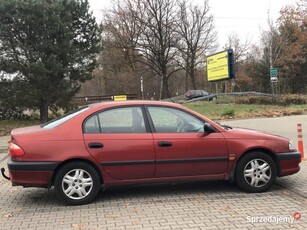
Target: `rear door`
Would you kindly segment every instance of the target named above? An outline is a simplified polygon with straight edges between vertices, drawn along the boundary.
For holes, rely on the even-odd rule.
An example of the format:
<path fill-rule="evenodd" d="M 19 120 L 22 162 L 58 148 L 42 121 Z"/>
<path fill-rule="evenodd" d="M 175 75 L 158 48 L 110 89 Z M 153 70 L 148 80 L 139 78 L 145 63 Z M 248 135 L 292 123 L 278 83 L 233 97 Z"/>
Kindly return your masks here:
<path fill-rule="evenodd" d="M 153 138 L 149 130 L 144 119 L 144 111 L 142 107 L 138 106 L 132 106 L 128 107 L 118 107 L 102 111 L 91 116 L 84 122 L 84 128 L 83 128 L 85 144 L 89 152 L 112 177 L 119 180 L 149 178 L 154 177 L 155 169 L 155 149 L 153 143 Z"/>
<path fill-rule="evenodd" d="M 203 132 L 204 121 L 184 111 L 174 108 L 154 106 L 147 107 L 151 122 L 153 126 L 153 131 L 154 143 L 156 150 L 156 177 L 192 176 L 197 175 L 220 175 L 226 172 L 228 164 L 228 153 L 226 141 L 221 133 L 217 132 L 208 134 Z"/>

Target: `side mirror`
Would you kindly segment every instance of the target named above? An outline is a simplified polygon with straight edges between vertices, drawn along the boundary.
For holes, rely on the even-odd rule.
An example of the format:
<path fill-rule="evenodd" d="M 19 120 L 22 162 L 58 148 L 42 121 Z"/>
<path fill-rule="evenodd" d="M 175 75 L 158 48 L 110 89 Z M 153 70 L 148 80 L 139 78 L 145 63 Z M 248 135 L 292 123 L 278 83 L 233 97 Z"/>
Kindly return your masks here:
<path fill-rule="evenodd" d="M 214 126 L 213 128 L 209 123 L 205 123 L 204 126 L 204 132 L 209 134 L 215 132 Z"/>

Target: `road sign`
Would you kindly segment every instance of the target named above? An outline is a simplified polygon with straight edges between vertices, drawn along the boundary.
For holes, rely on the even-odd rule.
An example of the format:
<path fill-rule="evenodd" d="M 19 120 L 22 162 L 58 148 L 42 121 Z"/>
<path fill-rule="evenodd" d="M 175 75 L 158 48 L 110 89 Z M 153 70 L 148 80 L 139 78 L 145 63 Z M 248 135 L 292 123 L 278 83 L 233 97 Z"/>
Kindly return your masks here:
<path fill-rule="evenodd" d="M 278 82 L 278 78 L 276 77 L 271 77 L 271 82 Z"/>
<path fill-rule="evenodd" d="M 116 101 L 123 101 L 127 100 L 127 95 L 115 95 L 113 100 Z"/>
<path fill-rule="evenodd" d="M 271 82 L 278 82 L 278 77 L 277 79 L 278 73 L 278 69 L 276 68 L 270 68 L 270 76 Z"/>
<path fill-rule="evenodd" d="M 277 77 L 278 73 L 278 69 L 276 68 L 271 68 L 270 71 L 270 76 L 273 77 Z"/>

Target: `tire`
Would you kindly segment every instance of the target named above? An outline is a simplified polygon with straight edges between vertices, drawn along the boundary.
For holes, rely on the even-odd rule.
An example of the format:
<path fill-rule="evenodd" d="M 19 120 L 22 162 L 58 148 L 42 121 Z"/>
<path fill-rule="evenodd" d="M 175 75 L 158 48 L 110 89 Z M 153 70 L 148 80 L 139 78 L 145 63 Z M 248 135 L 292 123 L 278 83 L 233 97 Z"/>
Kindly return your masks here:
<path fill-rule="evenodd" d="M 95 199 L 100 189 L 100 181 L 99 176 L 97 172 L 94 167 L 84 162 L 77 161 L 79 162 L 71 162 L 64 165 L 57 173 L 55 177 L 54 185 L 56 194 L 59 199 L 63 202 L 69 205 L 81 205 L 89 203 Z"/>
<path fill-rule="evenodd" d="M 248 192 L 254 193 L 267 191 L 273 184 L 276 178 L 277 172 L 277 168 L 275 163 L 273 159 L 268 155 L 262 152 L 253 152 L 243 156 L 237 164 L 235 178 L 236 182 L 241 189 Z"/>

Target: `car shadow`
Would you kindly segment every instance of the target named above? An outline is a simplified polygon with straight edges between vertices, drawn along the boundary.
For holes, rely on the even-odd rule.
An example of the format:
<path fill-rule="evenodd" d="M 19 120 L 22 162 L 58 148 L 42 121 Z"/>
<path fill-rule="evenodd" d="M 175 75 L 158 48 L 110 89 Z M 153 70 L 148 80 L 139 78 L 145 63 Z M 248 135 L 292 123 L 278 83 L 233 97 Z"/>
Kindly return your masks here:
<path fill-rule="evenodd" d="M 235 183 L 231 183 L 227 181 L 207 181 L 205 182 L 193 182 L 183 183 L 161 184 L 139 185 L 131 186 L 115 187 L 107 189 L 103 192 L 101 192 L 99 198 L 97 198 L 96 202 L 106 202 L 110 203 L 119 201 L 123 202 L 137 202 L 137 203 L 150 201 L 161 202 L 165 200 L 169 201 L 187 198 L 188 199 L 194 199 L 200 196 L 211 199 L 220 198 L 231 198 L 229 197 L 239 198 L 243 196 L 249 196 L 249 194 L 239 189 Z M 270 191 L 273 191 L 279 188 L 274 186 Z"/>

